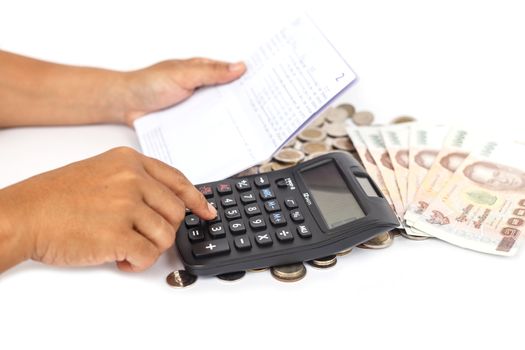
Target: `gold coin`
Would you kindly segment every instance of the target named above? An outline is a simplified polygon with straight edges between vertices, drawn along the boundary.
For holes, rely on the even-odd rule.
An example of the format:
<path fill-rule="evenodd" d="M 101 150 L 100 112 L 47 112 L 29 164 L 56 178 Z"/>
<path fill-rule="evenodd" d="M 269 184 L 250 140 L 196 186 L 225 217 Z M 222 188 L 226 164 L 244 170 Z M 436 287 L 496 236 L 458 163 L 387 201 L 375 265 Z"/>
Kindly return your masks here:
<path fill-rule="evenodd" d="M 372 125 L 372 124 L 374 120 L 374 116 L 371 112 L 365 111 L 360 111 L 362 112 L 357 112 L 353 115 L 352 119 L 354 123 L 355 124 L 359 126 L 367 126 Z"/>
<path fill-rule="evenodd" d="M 235 175 L 235 177 L 243 177 L 257 174 L 258 172 L 259 174 L 259 167 L 257 166 L 253 166 Z"/>
<path fill-rule="evenodd" d="M 339 107 L 333 108 L 332 107 L 327 109 L 325 113 L 325 120 L 331 123 L 339 123 L 343 122 L 348 118 L 351 116 L 347 111 L 346 109 L 340 108 Z"/>
<path fill-rule="evenodd" d="M 298 138 L 303 141 L 309 142 L 312 141 L 321 141 L 325 139 L 327 135 L 326 132 L 318 127 L 310 127 L 305 129 L 298 134 Z"/>
<path fill-rule="evenodd" d="M 293 148 L 297 150 L 301 150 L 302 148 L 303 143 L 301 142 L 302 141 L 296 140 L 294 145 Z"/>
<path fill-rule="evenodd" d="M 417 120 L 413 117 L 409 116 L 400 116 L 395 118 L 390 122 L 393 124 L 398 124 L 412 122 L 416 121 Z"/>
<path fill-rule="evenodd" d="M 171 272 L 166 278 L 166 282 L 171 286 L 177 288 L 183 288 L 191 285 L 197 280 L 197 276 L 194 275 L 189 273 L 184 270 L 178 270 Z"/>
<path fill-rule="evenodd" d="M 332 124 L 327 124 L 323 127 L 329 136 L 334 137 L 340 137 L 347 136 L 347 134 L 346 127 L 344 123 L 330 123 Z"/>
<path fill-rule="evenodd" d="M 354 115 L 355 111 L 355 107 L 351 104 L 348 103 L 344 103 L 337 106 L 339 108 L 345 109 L 350 117 L 352 117 Z"/>
<path fill-rule="evenodd" d="M 330 256 L 314 259 L 306 262 L 309 264 L 314 267 L 321 268 L 328 268 L 332 267 L 337 263 L 337 259 L 336 255 L 330 255 Z"/>
<path fill-rule="evenodd" d="M 271 273 L 273 277 L 280 281 L 285 282 L 295 282 L 301 280 L 305 276 L 307 271 L 303 263 L 297 263 L 295 264 L 285 265 L 273 267 L 271 269 Z"/>
<path fill-rule="evenodd" d="M 269 269 L 268 267 L 263 267 L 265 268 L 257 268 L 247 270 L 250 272 L 261 272 L 265 271 Z"/>
<path fill-rule="evenodd" d="M 283 148 L 287 148 L 294 147 L 295 144 L 297 140 L 296 138 L 292 138 L 287 144 L 283 146 Z"/>
<path fill-rule="evenodd" d="M 328 152 L 319 152 L 313 153 L 311 154 L 306 157 L 305 157 L 304 161 L 306 161 L 316 158 L 325 154 L 330 153 L 330 151 L 326 151 Z"/>
<path fill-rule="evenodd" d="M 325 119 L 323 115 L 322 114 L 318 116 L 311 122 L 310 121 L 309 127 L 319 127 L 323 125 L 325 121 Z"/>
<path fill-rule="evenodd" d="M 343 137 L 339 138 L 336 138 L 332 140 L 332 144 L 334 148 L 345 151 L 351 151 L 355 150 L 354 146 L 349 137 Z"/>
<path fill-rule="evenodd" d="M 352 248 L 349 248 L 341 251 L 336 254 L 338 256 L 343 256 L 348 254 L 353 250 L 353 246 Z"/>
<path fill-rule="evenodd" d="M 288 163 L 272 162 L 272 170 L 275 171 L 292 167 L 296 165 L 298 163 Z"/>
<path fill-rule="evenodd" d="M 216 277 L 222 280 L 227 281 L 235 281 L 240 279 L 244 277 L 246 273 L 246 271 L 235 271 L 237 272 L 226 273 L 217 275 Z"/>
<path fill-rule="evenodd" d="M 313 153 L 326 152 L 330 150 L 330 147 L 325 143 L 321 141 L 317 141 L 319 142 L 307 142 L 302 145 L 302 149 L 304 153 L 308 155 Z"/>
<path fill-rule="evenodd" d="M 399 230 L 400 235 L 407 239 L 411 240 L 420 241 L 425 240 L 430 238 L 432 237 L 424 236 L 419 236 L 410 234 L 405 231 L 407 230 Z"/>
<path fill-rule="evenodd" d="M 269 162 L 264 164 L 263 164 L 259 166 L 258 171 L 260 173 L 265 173 L 269 172 L 273 170 L 272 167 L 274 163 L 275 162 Z"/>
<path fill-rule="evenodd" d="M 279 151 L 274 155 L 274 159 L 282 163 L 297 163 L 302 160 L 305 156 L 304 153 L 298 150 L 289 148 L 284 148 Z"/>
<path fill-rule="evenodd" d="M 369 249 L 381 249 L 389 247 L 393 242 L 393 234 L 389 232 L 385 232 L 380 234 L 369 240 L 357 246 L 360 248 Z"/>

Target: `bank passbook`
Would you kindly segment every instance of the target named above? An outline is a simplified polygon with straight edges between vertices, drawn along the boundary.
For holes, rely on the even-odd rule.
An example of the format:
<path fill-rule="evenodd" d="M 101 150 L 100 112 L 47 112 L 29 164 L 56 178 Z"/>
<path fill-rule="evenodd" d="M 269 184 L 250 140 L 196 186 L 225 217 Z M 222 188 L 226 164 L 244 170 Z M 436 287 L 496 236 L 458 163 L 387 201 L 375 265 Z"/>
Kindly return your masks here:
<path fill-rule="evenodd" d="M 331 255 L 366 241 L 378 234 L 397 227 L 399 223 L 391 208 L 376 185 L 357 161 L 349 153 L 333 152 L 282 170 L 238 178 L 229 178 L 221 181 L 197 185 L 199 190 L 218 211 L 217 218 L 204 222 L 191 212 L 187 212 L 176 238 L 176 246 L 179 251 L 186 270 L 196 275 L 216 275 L 231 272 L 276 266 L 306 261 Z"/>

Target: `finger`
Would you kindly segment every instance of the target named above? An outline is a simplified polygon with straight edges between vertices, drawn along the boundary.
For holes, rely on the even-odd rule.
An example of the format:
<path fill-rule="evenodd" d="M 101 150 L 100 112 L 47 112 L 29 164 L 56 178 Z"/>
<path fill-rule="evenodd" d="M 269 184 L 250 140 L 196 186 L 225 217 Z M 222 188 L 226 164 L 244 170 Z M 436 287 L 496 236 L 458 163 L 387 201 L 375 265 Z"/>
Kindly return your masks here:
<path fill-rule="evenodd" d="M 194 58 L 188 60 L 182 61 L 185 66 L 184 71 L 183 69 L 184 84 L 189 85 L 185 87 L 188 88 L 193 89 L 201 86 L 221 84 L 227 83 L 239 78 L 246 70 L 245 64 L 241 62 L 235 63 L 229 63 L 202 58 Z"/>
<path fill-rule="evenodd" d="M 125 259 L 117 262 L 117 267 L 123 271 L 130 272 L 137 272 L 145 270 L 153 265 L 159 257 L 160 253 L 156 246 L 146 238 L 139 233 L 133 230 L 121 243 L 125 252 Z"/>
<path fill-rule="evenodd" d="M 186 207 L 183 201 L 172 192 L 167 186 L 153 178 L 146 171 L 145 176 L 147 180 L 144 184 L 141 192 L 143 193 L 144 202 L 155 211 L 164 217 L 172 226 L 176 231 L 185 216 L 185 209 Z"/>
<path fill-rule="evenodd" d="M 205 220 L 211 220 L 217 216 L 217 211 L 193 185 L 180 171 L 158 160 L 143 156 L 143 164 L 145 169 L 153 178 L 167 186 L 178 197 L 184 202 L 185 207 L 190 209 L 196 215 Z"/>
<path fill-rule="evenodd" d="M 160 252 L 163 252 L 173 245 L 175 237 L 175 229 L 166 219 L 147 205 L 142 205 L 133 212 L 133 223 L 135 230 L 141 234 L 154 244 Z"/>

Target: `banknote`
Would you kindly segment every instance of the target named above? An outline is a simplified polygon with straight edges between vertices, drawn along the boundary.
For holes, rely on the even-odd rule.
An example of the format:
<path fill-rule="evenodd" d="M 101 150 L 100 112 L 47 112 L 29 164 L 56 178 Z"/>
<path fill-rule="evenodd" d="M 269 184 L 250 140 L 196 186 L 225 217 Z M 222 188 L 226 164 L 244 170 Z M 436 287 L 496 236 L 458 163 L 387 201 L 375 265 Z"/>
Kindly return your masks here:
<path fill-rule="evenodd" d="M 407 208 L 405 219 L 408 223 L 415 220 L 424 212 L 428 205 L 444 186 L 453 174 L 466 158 L 474 147 L 482 143 L 482 135 L 468 128 L 453 127 L 446 137 L 442 148 L 439 152 L 434 162 L 419 187 L 414 198 Z"/>
<path fill-rule="evenodd" d="M 510 141 L 485 141 L 469 154 L 435 198 L 417 220 L 412 223 L 414 228 L 456 245 L 466 248 L 487 253 L 502 255 L 513 255 L 517 250 L 525 228 L 525 145 Z"/>
<path fill-rule="evenodd" d="M 450 128 L 447 126 L 415 123 L 411 125 L 410 129 L 409 146 L 410 144 L 409 155 L 409 169 L 407 195 L 407 200 L 410 204 L 412 202 L 418 189 L 421 185 L 425 176 L 427 174 L 442 146 L 447 133 Z"/>
<path fill-rule="evenodd" d="M 391 159 L 395 174 L 396 179 L 403 205 L 406 209 L 408 204 L 408 199 L 407 195 L 408 189 L 409 159 L 409 134 L 411 123 L 405 123 L 401 124 L 385 126 L 381 128 L 381 133 L 388 153 Z"/>
<path fill-rule="evenodd" d="M 352 141 L 353 145 L 357 151 L 361 159 L 366 170 L 377 185 L 392 208 L 395 212 L 391 198 L 380 171 L 376 163 L 372 157 L 368 149 L 357 128 L 350 126 L 346 127 L 348 135 Z"/>
<path fill-rule="evenodd" d="M 380 127 L 361 127 L 357 129 L 376 164 L 383 178 L 394 207 L 395 211 L 400 219 L 402 220 L 404 212 L 404 208 L 398 186 L 391 158 L 385 147 L 385 144 L 382 136 Z"/>

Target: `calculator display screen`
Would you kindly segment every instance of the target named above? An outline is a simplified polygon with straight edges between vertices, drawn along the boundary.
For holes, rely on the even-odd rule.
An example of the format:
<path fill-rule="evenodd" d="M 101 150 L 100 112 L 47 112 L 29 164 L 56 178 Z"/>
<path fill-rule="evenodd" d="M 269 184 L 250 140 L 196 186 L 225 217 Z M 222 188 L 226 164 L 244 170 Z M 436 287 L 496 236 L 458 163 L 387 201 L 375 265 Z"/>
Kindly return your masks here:
<path fill-rule="evenodd" d="M 327 224 L 328 228 L 331 229 L 364 217 L 365 215 L 341 174 L 333 161 L 313 168 L 307 169 L 301 172 L 302 177 Z"/>

